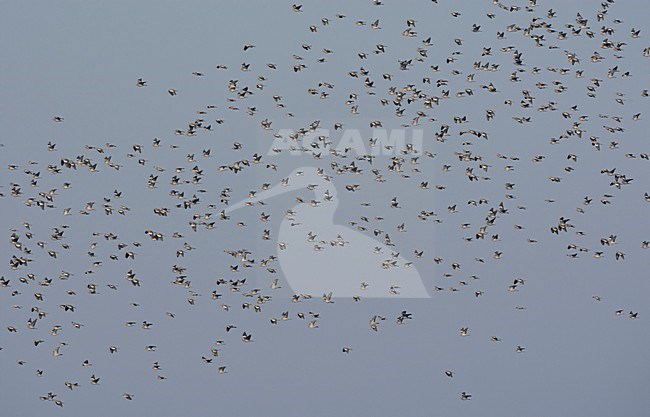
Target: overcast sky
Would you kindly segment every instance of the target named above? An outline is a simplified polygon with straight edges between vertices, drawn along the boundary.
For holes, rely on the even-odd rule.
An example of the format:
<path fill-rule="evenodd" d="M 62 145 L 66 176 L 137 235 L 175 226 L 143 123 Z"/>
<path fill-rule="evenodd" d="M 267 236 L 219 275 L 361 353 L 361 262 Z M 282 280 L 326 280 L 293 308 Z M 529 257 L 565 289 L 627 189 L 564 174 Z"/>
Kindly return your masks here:
<path fill-rule="evenodd" d="M 0 288 L 0 411 L 5 416 L 65 415 L 186 416 L 486 416 L 645 416 L 649 408 L 650 362 L 647 358 L 650 250 L 641 247 L 650 237 L 648 121 L 648 35 L 649 8 L 643 0 L 610 3 L 603 21 L 596 21 L 601 1 L 540 1 L 528 12 L 528 1 L 512 1 L 501 8 L 489 1 L 384 1 L 378 6 L 366 1 L 305 1 L 297 13 L 287 1 L 169 2 L 5 2 L 0 20 L 0 105 L 1 229 L 5 235 L 2 275 L 10 284 Z M 389 293 L 355 302 L 336 282 L 341 277 L 355 282 L 381 280 L 378 260 L 397 259 L 390 280 L 421 280 L 417 299 Z M 227 207 L 220 193 L 228 187 L 231 205 L 286 179 L 299 183 L 294 171 L 304 171 L 317 189 L 298 188 L 265 199 L 266 206 L 243 207 L 221 221 L 218 213 Z M 335 149 L 342 141 L 351 148 L 344 156 L 311 146 L 316 134 L 301 143 L 308 150 L 296 156 L 283 147 L 280 133 L 307 129 L 315 120 Z M 371 138 L 384 134 L 423 139 L 420 152 L 402 155 L 397 147 L 367 161 Z M 288 209 L 297 210 L 297 222 L 313 220 L 328 261 L 292 251 L 309 228 L 284 217 Z M 322 303 L 320 290 L 294 304 L 290 297 L 306 282 L 333 292 L 333 303 Z M 325 190 L 335 194 L 332 220 L 296 201 L 322 201 Z M 95 173 L 79 163 L 74 170 L 60 166 L 62 157 L 74 161 L 82 155 L 98 165 Z M 257 264 L 250 269 L 224 251 L 246 248 Z M 507 213 L 499 213 L 482 240 L 475 238 L 492 210 L 502 204 Z M 236 173 L 226 167 L 256 154 L 263 159 Z M 50 189 L 57 189 L 51 207 L 26 206 L 27 199 L 43 200 Z M 190 288 L 174 284 L 173 265 L 183 266 Z M 212 128 L 187 137 L 188 125 L 199 118 Z M 253 311 L 257 298 L 242 295 L 254 289 L 273 298 Z M 216 281 L 247 278 L 239 293 Z M 26 268 L 10 269 L 13 256 L 33 259 Z M 334 248 L 329 243 L 342 229 L 347 246 Z M 571 225 L 566 232 L 550 233 L 563 216 Z M 534 21 L 541 46 L 523 32 Z M 601 47 L 603 39 L 624 43 L 619 51 Z M 403 158 L 401 172 L 389 171 L 392 157 Z M 499 64 L 493 72 L 474 68 L 475 62 Z M 440 101 L 428 108 L 413 90 Z M 47 313 L 32 330 L 26 323 L 40 311 Z M 175 207 L 195 195 L 201 200 L 188 209 Z M 385 316 L 374 333 L 368 322 L 375 315 Z M 202 171 L 199 184 L 189 184 L 194 166 Z M 63 404 L 38 401 L 52 391 Z M 282 258 L 279 244 L 288 242 L 292 256 Z M 132 269 L 142 286 L 134 286 L 125 278 Z M 408 19 L 414 19 L 413 36 L 403 36 Z M 413 316 L 402 325 L 395 324 L 404 309 Z M 162 232 L 164 241 L 153 241 L 144 231 Z M 65 232 L 63 240 L 51 240 L 54 226 Z M 267 268 L 258 263 L 269 256 L 281 257 Z M 13 232 L 30 255 L 10 243 Z M 589 22 L 576 34 L 578 13 Z M 159 176 L 157 188 L 146 187 L 151 174 Z M 363 173 L 338 170 L 353 162 Z M 390 88 L 406 93 L 399 106 Z M 169 208 L 167 217 L 154 215 L 153 208 Z M 514 65 L 513 51 L 520 51 L 523 65 Z M 617 190 L 611 181 L 634 179 Z M 526 91 L 534 98 L 529 107 L 522 106 Z M 332 181 L 311 174 L 320 167 Z M 242 331 L 252 335 L 253 343 L 242 343 Z M 88 202 L 96 202 L 87 216 L 81 213 Z M 312 330 L 310 312 L 321 314 Z M 580 61 L 572 66 L 566 54 L 575 54 Z M 87 284 L 96 284 L 98 294 L 89 294 Z M 101 378 L 99 385 L 90 385 L 91 374 Z M 486 121 L 486 109 L 494 110 L 494 120 Z M 259 125 L 265 119 L 273 123 L 267 131 Z M 115 211 L 107 216 L 102 204 L 109 204 Z M 237 80 L 235 92 L 228 90 L 229 80 Z M 615 168 L 620 177 L 600 173 Z M 79 383 L 71 392 L 63 382 Z M 469 182 L 467 167 L 478 177 Z M 475 160 L 460 161 L 468 151 Z M 435 139 L 449 125 L 449 135 Z M 278 320 L 288 310 L 291 320 Z M 419 220 L 422 210 L 434 213 Z M 462 402 L 461 391 L 473 396 Z M 215 289 L 223 298 L 210 299 Z M 470 130 L 489 134 L 477 138 Z M 169 184 L 175 174 L 182 183 Z"/>

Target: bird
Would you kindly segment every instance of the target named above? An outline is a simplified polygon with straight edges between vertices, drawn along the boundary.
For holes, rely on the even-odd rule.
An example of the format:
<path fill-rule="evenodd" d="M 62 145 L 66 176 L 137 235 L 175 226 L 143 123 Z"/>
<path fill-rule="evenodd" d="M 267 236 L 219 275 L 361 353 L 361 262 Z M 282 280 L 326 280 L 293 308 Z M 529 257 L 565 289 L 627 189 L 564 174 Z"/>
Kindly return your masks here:
<path fill-rule="evenodd" d="M 378 330 L 378 325 L 377 321 L 378 319 L 378 315 L 377 317 L 376 315 L 372 317 L 370 321 L 370 326 L 373 331 L 377 332 Z"/>

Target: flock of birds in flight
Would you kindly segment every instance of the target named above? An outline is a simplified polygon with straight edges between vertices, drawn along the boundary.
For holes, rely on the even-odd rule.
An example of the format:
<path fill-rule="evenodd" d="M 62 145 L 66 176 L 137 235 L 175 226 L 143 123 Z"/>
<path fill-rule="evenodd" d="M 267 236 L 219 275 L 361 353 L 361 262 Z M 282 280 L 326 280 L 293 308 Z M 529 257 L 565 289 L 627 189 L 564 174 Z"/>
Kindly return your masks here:
<path fill-rule="evenodd" d="M 206 297 L 231 318 L 240 310 L 252 310 L 272 326 L 298 319 L 308 331 L 316 331 L 327 316 L 316 311 L 320 302 L 333 306 L 337 300 L 336 290 L 319 294 L 273 295 L 285 284 L 277 260 L 284 242 L 263 246 L 258 240 L 273 242 L 269 209 L 256 214 L 264 229 L 262 236 L 245 234 L 252 228 L 228 210 L 233 194 L 248 199 L 247 207 L 264 204 L 255 198 L 293 169 L 276 161 L 286 149 L 249 153 L 250 143 L 219 141 L 219 149 L 209 147 L 183 154 L 204 136 L 217 135 L 232 113 L 245 111 L 254 125 L 273 140 L 275 119 L 290 120 L 301 113 L 266 86 L 276 71 L 303 78 L 313 67 L 326 64 L 336 51 L 319 42 L 319 35 L 340 25 L 356 26 L 361 31 L 377 31 L 375 49 L 355 52 L 357 62 L 338 74 L 330 67 L 331 77 L 353 83 L 353 91 L 338 92 L 334 81 L 317 81 L 300 100 L 327 100 L 331 108 L 335 97 L 343 97 L 349 122 L 338 121 L 329 126 L 333 132 L 350 127 L 357 115 L 389 114 L 371 121 L 370 128 L 385 127 L 397 119 L 403 129 L 425 126 L 436 130 L 424 145 L 435 144 L 435 153 L 406 144 L 403 149 L 390 149 L 392 144 L 380 144 L 390 156 L 354 155 L 354 148 L 337 148 L 328 137 L 320 136 L 310 144 L 297 140 L 323 126 L 318 119 L 294 130 L 294 145 L 325 180 L 347 181 L 344 196 L 355 201 L 363 194 L 361 205 L 368 214 L 347 223 L 352 232 L 374 235 L 386 253 L 384 268 L 410 267 L 399 263 L 395 235 L 412 228 L 454 222 L 470 210 L 486 209 L 483 224 L 461 220 L 464 242 L 492 241 L 491 258 L 474 256 L 477 266 L 505 258 L 500 235 L 504 217 L 527 209 L 515 194 L 517 174 L 526 162 L 516 155 L 476 153 L 474 145 L 490 150 L 495 137 L 490 124 L 508 119 L 513 126 L 534 124 L 535 114 L 553 113 L 559 121 L 544 128 L 556 135 L 544 146 L 560 148 L 566 143 L 579 143 L 583 151 L 563 155 L 566 166 L 547 178 L 551 184 L 569 180 L 583 158 L 589 160 L 593 153 L 618 153 L 627 123 L 641 123 L 643 115 L 624 106 L 631 94 L 646 99 L 649 92 L 627 77 L 640 76 L 623 58 L 626 53 L 650 57 L 650 48 L 641 46 L 642 32 L 611 16 L 616 6 L 614 0 L 598 1 L 594 10 L 561 17 L 553 10 L 542 10 L 535 0 L 521 7 L 494 0 L 484 22 L 466 22 L 456 10 L 448 17 L 467 25 L 467 39 L 431 38 L 425 17 L 405 20 L 401 33 L 384 33 L 381 19 L 351 21 L 341 12 L 307 24 L 305 38 L 290 63 L 270 62 L 264 66 L 221 64 L 191 74 L 199 80 L 227 74 L 225 106 L 209 104 L 197 111 L 199 115 L 165 139 L 154 138 L 150 144 L 87 145 L 80 156 L 62 155 L 54 139 L 46 145 L 51 161 L 9 164 L 11 182 L 0 190 L 2 205 L 15 200 L 30 208 L 29 217 L 47 216 L 58 223 L 44 228 L 42 220 L 23 220 L 10 231 L 7 267 L 0 279 L 3 300 L 25 313 L 25 322 L 4 323 L 3 345 L 13 344 L 13 334 L 34 333 L 33 349 L 56 358 L 66 354 L 65 333 L 85 330 L 83 311 L 76 306 L 75 298 L 123 292 L 123 286 L 147 292 L 146 266 L 138 263 L 138 251 L 171 240 L 176 248 L 169 267 L 174 275 L 172 285 L 187 290 L 186 309 L 204 302 L 191 281 L 197 280 L 181 262 L 197 248 L 193 234 L 220 229 L 249 238 L 252 249 L 230 248 L 224 251 L 234 261 Z M 124 194 L 117 184 L 109 196 L 66 208 L 57 203 L 81 176 L 117 176 L 128 165 L 143 175 L 122 180 L 139 182 L 168 200 L 150 214 L 171 224 L 172 234 L 131 223 L 123 233 L 89 230 L 86 244 L 70 239 L 80 216 L 107 216 L 116 226 L 142 203 L 141 196 Z M 401 189 L 442 194 L 447 187 L 429 183 L 455 175 L 469 188 L 492 181 L 491 174 L 500 169 L 506 174 L 505 197 L 485 196 L 449 205 L 443 215 L 429 209 L 390 225 L 382 214 L 420 204 L 422 200 L 398 196 Z M 633 254 L 616 249 L 622 236 L 611 234 L 589 244 L 569 243 L 565 256 L 623 262 L 630 257 L 647 257 L 650 239 L 639 241 Z M 600 169 L 604 192 L 598 196 L 585 196 L 576 209 L 577 216 L 589 216 L 592 206 L 615 206 L 618 194 L 642 180 L 627 177 L 623 166 Z M 233 319 L 200 360 L 220 374 L 229 373 L 220 351 L 233 343 L 233 333 L 244 343 L 254 342 L 256 337 Z M 92 362 L 116 358 L 124 347 L 114 344 L 92 354 L 94 359 L 80 358 L 78 365 L 88 370 L 85 380 L 61 380 L 60 387 L 73 392 L 83 385 L 102 385 L 102 376 L 93 372 Z M 466 265 L 460 261 L 444 259 L 425 246 L 413 250 L 414 263 L 426 262 L 447 267 L 442 279 L 450 279 Z M 547 226 L 548 239 L 575 233 L 576 243 L 595 238 L 578 229 L 567 213 Z M 494 96 L 502 105 L 483 109 L 482 119 L 445 112 L 446 103 L 468 101 L 479 107 Z M 368 332 L 380 332 L 386 321 L 400 325 L 418 321 L 405 303 L 397 317 L 378 314 L 368 317 Z M 387 67 L 375 67 L 374 57 L 391 52 L 391 38 L 408 38 L 412 49 L 400 49 L 397 62 Z M 526 42 L 551 60 L 564 55 L 561 65 L 541 68 L 527 64 L 529 58 L 517 44 Z M 394 195 L 384 201 L 363 193 L 360 176 L 391 188 Z M 620 114 L 591 114 L 581 109 L 585 100 L 613 101 Z M 255 191 L 236 189 L 238 178 L 258 171 L 270 180 Z M 477 288 L 477 273 L 447 289 L 454 292 L 473 287 L 472 296 L 489 298 L 489 291 Z M 64 407 L 63 397 L 74 401 L 73 393 L 60 394 L 57 385 L 37 398 Z M 157 163 L 156 149 L 168 148 L 180 155 L 174 167 Z M 305 238 L 318 249 L 345 244 L 346 235 L 326 242 L 311 232 Z M 108 262 L 122 265 L 124 282 L 112 282 L 101 270 Z M 166 325 L 142 318 L 125 323 L 150 334 Z M 166 379 L 162 364 L 155 360 L 156 343 L 143 346 L 153 357 L 151 368 L 160 382 Z M 626 147 L 625 156 L 633 164 L 650 164 L 648 153 Z M 484 45 L 472 64 L 467 66 L 463 45 L 470 41 Z M 514 276 L 502 291 L 516 292 L 525 290 L 526 277 Z M 564 46 L 582 43 L 595 44 L 592 56 L 582 56 Z M 532 156 L 531 165 L 560 160 L 555 150 Z M 42 263 L 62 269 L 58 277 L 33 272 L 34 265 Z M 611 314 L 636 319 L 640 317 L 634 306 L 617 306 Z M 296 199 L 298 204 L 317 205 L 329 198 L 329 190 L 315 189 L 321 200 Z M 275 318 L 263 314 L 269 302 L 288 306 Z M 202 188 L 207 177 L 232 185 L 216 191 Z M 256 268 L 268 279 L 254 287 L 245 275 Z M 515 16 L 528 24 L 500 24 L 495 37 L 486 28 Z M 353 301 L 362 303 L 370 284 L 360 281 Z M 138 78 L 133 88 L 145 90 L 159 87 L 145 77 Z M 243 44 L 243 57 L 264 53 L 252 43 Z M 296 3 L 289 8 L 299 25 L 306 8 Z M 650 194 L 631 195 L 632 204 L 650 204 Z M 456 163 L 436 165 L 442 153 L 450 150 Z M 74 115 L 55 115 L 52 123 L 74 123 Z M 447 288 L 423 279 L 432 295 Z M 221 166 L 210 163 L 215 154 L 233 159 Z M 502 97 L 501 90 L 514 87 L 520 97 Z M 435 48 L 443 44 L 455 50 L 443 57 Z M 124 239 L 133 228 L 141 235 L 141 241 Z M 182 96 L 183 90 L 165 86 L 170 97 Z M 392 285 L 384 297 L 399 295 L 400 285 Z M 82 282 L 84 290 L 64 289 L 70 282 Z M 65 297 L 54 312 L 47 300 Z M 471 335 L 471 325 L 458 329 L 460 338 Z M 340 345 L 341 353 L 354 355 L 354 346 Z M 440 369 L 442 377 L 457 378 L 454 370 Z M 80 269 L 79 255 L 90 260 L 89 268 Z M 528 236 L 525 244 L 542 246 L 535 236 Z M 525 355 L 526 346 L 514 344 L 512 351 Z M 459 400 L 472 400 L 472 394 L 461 390 Z M 125 400 L 137 400 L 137 393 L 123 392 Z M 43 377 L 47 368 L 32 369 L 36 377 Z M 16 357 L 16 366 L 29 367 L 29 362 Z M 174 321 L 178 312 L 165 311 L 167 318 Z M 39 183 L 59 183 L 52 189 L 43 188 Z M 513 224 L 514 229 L 525 234 L 525 225 Z M 625 91 L 605 92 L 610 84 Z M 556 200 L 548 199 L 530 204 L 553 204 Z M 542 103 L 535 95 L 553 97 Z M 382 1 L 374 0 L 371 7 L 382 7 Z M 498 344 L 502 337 L 494 335 L 490 340 Z M 301 94 L 294 91 L 283 91 L 286 96 Z M 369 150 L 378 145 L 370 139 Z M 606 297 L 592 296 L 597 303 Z"/>

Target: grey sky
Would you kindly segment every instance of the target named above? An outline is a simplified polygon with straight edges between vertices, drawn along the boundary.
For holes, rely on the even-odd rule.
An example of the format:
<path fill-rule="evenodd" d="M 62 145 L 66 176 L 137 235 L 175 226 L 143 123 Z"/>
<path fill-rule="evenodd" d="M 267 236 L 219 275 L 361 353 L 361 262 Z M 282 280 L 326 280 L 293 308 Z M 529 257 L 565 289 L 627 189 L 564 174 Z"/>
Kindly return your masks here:
<path fill-rule="evenodd" d="M 641 242 L 650 240 L 648 178 L 648 101 L 641 93 L 649 87 L 647 48 L 649 8 L 644 1 L 616 1 L 599 23 L 600 1 L 538 1 L 534 12 L 525 12 L 526 1 L 511 2 L 522 10 L 510 13 L 486 1 L 386 1 L 380 7 L 366 1 L 304 1 L 301 13 L 291 12 L 292 2 L 5 2 L 0 20 L 0 36 L 4 59 L 0 63 L 0 141 L 1 229 L 5 234 L 2 274 L 11 284 L 0 288 L 0 412 L 8 416 L 60 415 L 189 416 L 394 416 L 537 416 L 644 416 L 649 408 L 650 364 L 647 358 L 650 252 Z M 233 204 L 264 183 L 277 184 L 298 167 L 319 167 L 330 173 L 339 201 L 334 223 L 349 226 L 350 220 L 367 227 L 366 237 L 377 228 L 389 234 L 399 255 L 413 262 L 431 299 L 363 299 L 338 298 L 324 304 L 319 294 L 295 304 L 279 264 L 275 275 L 260 266 L 229 271 L 238 261 L 223 251 L 247 248 L 256 261 L 276 254 L 281 218 L 299 196 L 309 202 L 315 193 L 304 189 L 274 197 L 264 206 L 243 208 L 220 222 L 220 191 L 229 186 Z M 388 172 L 389 157 L 379 155 L 371 166 L 352 151 L 347 157 L 267 154 L 279 129 L 300 129 L 319 119 L 336 144 L 344 132 L 334 131 L 336 121 L 359 131 L 366 143 L 372 134 L 368 123 L 380 119 L 387 130 L 410 124 L 417 111 L 426 112 L 419 125 L 404 128 L 407 143 L 418 128 L 433 159 L 422 155 L 414 166 L 406 154 L 402 172 Z M 394 104 L 380 105 L 390 86 L 399 90 L 410 83 L 431 97 L 449 89 L 451 97 L 426 110 L 420 100 L 403 104 L 404 117 L 396 117 Z M 511 23 L 526 29 L 534 16 L 569 34 L 564 41 L 545 31 L 543 48 L 519 31 L 496 38 Z M 81 166 L 54 176 L 46 167 L 80 155 L 93 158 L 99 173 Z M 22 255 L 10 242 L 11 228 L 32 251 L 29 267 L 11 271 L 9 258 Z M 24 200 L 56 187 L 55 208 L 26 207 Z M 258 314 L 241 303 L 256 301 L 241 294 L 255 288 L 273 297 Z M 474 238 L 490 210 L 502 203 L 507 207 L 481 241 Z M 170 197 L 172 188 L 200 196 L 202 203 L 188 210 L 173 207 L 184 200 Z M 263 161 L 237 173 L 217 168 L 260 153 Z M 190 230 L 191 215 L 213 212 L 214 230 Z M 195 297 L 173 282 L 173 264 L 184 266 Z M 577 12 L 587 19 L 595 38 L 571 35 Z M 172 175 L 190 180 L 195 164 L 204 171 L 200 185 L 169 185 Z M 199 116 L 213 131 L 199 130 L 194 138 L 176 134 Z M 601 170 L 614 168 L 634 181 L 618 190 Z M 548 140 L 564 135 L 583 114 L 583 138 L 571 136 L 552 146 Z M 522 52 L 521 83 L 508 81 L 515 67 L 509 45 Z M 218 278 L 248 280 L 240 294 L 214 284 Z M 33 330 L 25 327 L 33 305 L 48 313 Z M 354 161 L 364 174 L 335 174 L 330 164 L 347 165 Z M 242 100 L 228 90 L 229 79 L 256 93 Z M 116 210 L 123 203 L 129 214 L 105 216 L 101 204 L 105 196 Z M 363 76 L 348 76 L 362 67 L 369 71 L 376 95 L 368 95 Z M 563 215 L 576 227 L 555 236 L 550 230 Z M 603 38 L 627 43 L 622 52 L 600 48 Z M 64 241 L 50 241 L 51 228 L 67 223 Z M 463 162 L 453 153 L 468 149 L 482 161 Z M 475 61 L 499 64 L 498 71 L 473 70 Z M 407 19 L 415 19 L 417 37 L 403 37 Z M 37 398 L 49 392 L 57 393 L 63 408 Z M 272 326 L 268 319 L 288 310 L 292 319 Z M 367 324 L 374 315 L 386 316 L 375 334 Z M 593 77 L 602 80 L 594 99 L 586 96 Z M 143 282 L 134 288 L 124 277 L 131 268 Z M 31 187 L 25 169 L 41 172 L 37 187 Z M 525 89 L 535 98 L 530 108 L 519 107 Z M 451 126 L 445 143 L 434 140 L 442 125 Z M 318 329 L 308 329 L 309 311 L 319 313 Z M 489 140 L 459 133 L 470 129 L 488 132 Z M 358 116 L 349 112 L 350 93 L 357 93 Z M 467 181 L 467 167 L 491 180 Z M 163 243 L 146 237 L 147 228 L 165 234 Z M 402 326 L 394 322 L 404 309 L 414 316 Z M 182 259 L 174 256 L 185 241 L 193 247 Z M 146 188 L 149 174 L 160 175 L 157 189 Z M 326 100 L 307 93 L 309 87 L 330 93 Z M 602 247 L 600 238 L 617 234 L 616 244 Z M 517 276 L 526 279 L 513 293 L 506 290 Z M 107 155 L 122 166 L 118 172 L 103 163 Z M 564 51 L 576 53 L 581 63 L 571 66 Z M 86 217 L 78 212 L 95 200 L 95 211 Z M 167 218 L 151 213 L 157 206 L 171 209 Z M 399 70 L 399 60 L 414 59 L 409 71 Z M 209 365 L 202 361 L 216 346 L 220 351 Z M 429 57 L 417 63 L 417 48 L 427 48 Z M 129 159 L 133 144 L 142 144 L 143 152 Z M 479 86 L 492 82 L 500 92 L 492 94 Z M 12 183 L 20 184 L 23 195 L 11 197 Z M 422 209 L 437 214 L 423 221 L 417 218 Z M 261 211 L 272 215 L 268 224 L 257 221 Z M 265 117 L 273 122 L 270 132 L 259 127 Z M 557 111 L 536 111 L 551 100 Z M 99 295 L 88 294 L 86 284 L 96 283 Z M 241 343 L 243 331 L 252 334 L 254 343 Z M 595 50 L 606 59 L 597 64 L 590 61 Z M 600 35 L 602 25 L 616 29 L 613 35 Z M 372 169 L 381 170 L 385 183 L 376 182 Z M 490 203 L 473 207 L 466 202 L 483 198 Z M 24 221 L 30 222 L 33 239 L 26 239 Z M 454 124 L 453 116 L 467 116 L 468 124 Z M 518 124 L 512 117 L 532 117 L 532 123 Z M 625 132 L 609 133 L 602 126 L 623 127 Z M 386 44 L 386 54 L 373 54 L 377 44 Z M 74 274 L 67 281 L 57 278 L 63 269 Z M 136 260 L 124 260 L 124 250 L 135 251 Z M 59 304 L 73 304 L 76 312 L 63 312 Z M 597 136 L 602 150 L 592 147 L 589 136 Z M 214 302 L 209 295 L 215 288 L 224 297 Z M 494 121 L 485 121 L 488 107 L 496 112 Z M 398 197 L 401 209 L 390 209 L 391 198 Z M 298 73 L 291 69 L 298 61 L 308 66 Z M 120 238 L 109 242 L 102 235 L 110 231 Z M 144 320 L 155 323 L 149 331 L 139 328 Z M 49 334 L 53 325 L 63 326 L 57 337 Z M 98 387 L 89 383 L 92 374 L 102 378 Z M 617 64 L 620 71 L 611 79 L 606 73 Z M 271 231 L 270 241 L 260 240 L 264 228 Z M 277 108 L 272 96 L 278 94 L 285 108 Z M 62 357 L 51 352 L 63 340 Z M 474 96 L 454 97 L 468 87 Z M 48 287 L 38 285 L 46 276 L 54 281 Z M 345 191 L 349 184 L 360 184 L 358 192 Z M 469 327 L 469 337 L 459 336 L 460 327 Z M 483 47 L 492 47 L 492 56 L 481 56 Z M 57 260 L 48 257 L 47 248 L 58 251 Z M 555 94 L 556 80 L 568 90 Z M 631 28 L 642 30 L 639 38 L 630 37 Z M 472 395 L 471 401 L 460 401 L 462 391 Z M 70 392 L 63 381 L 80 383 Z M 56 151 L 47 152 L 48 140 L 56 143 Z M 615 252 L 625 252 L 625 260 L 615 261 Z M 282 289 L 268 288 L 276 277 Z M 104 147 L 104 155 L 84 146 Z M 566 249 L 571 243 L 590 252 Z M 571 70 L 564 76 L 547 68 Z M 30 272 L 37 279 L 20 282 Z M 116 242 L 130 244 L 118 252 Z M 381 30 L 369 27 L 378 18 Z M 148 86 L 136 88 L 138 77 Z M 150 369 L 157 360 L 162 371 Z M 545 17 L 552 7 L 557 17 Z M 227 323 L 238 327 L 225 333 Z"/>

